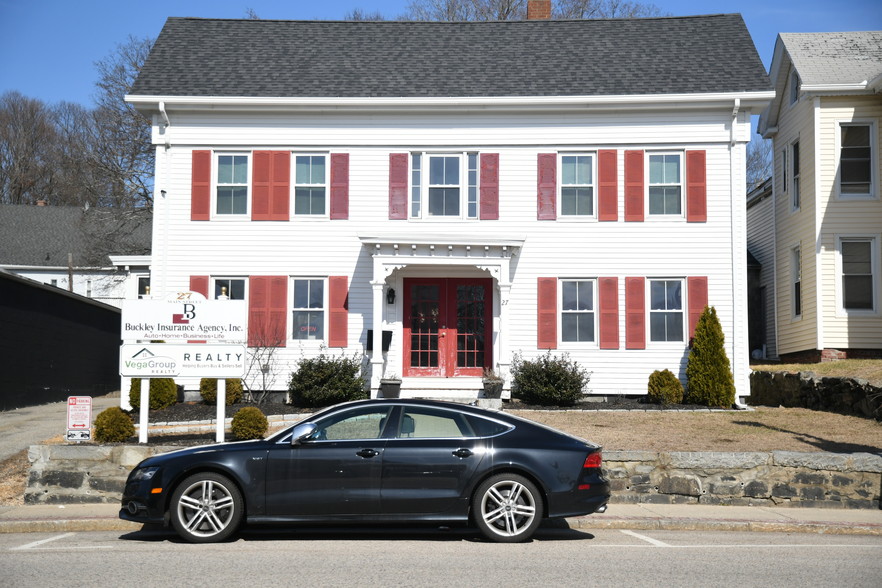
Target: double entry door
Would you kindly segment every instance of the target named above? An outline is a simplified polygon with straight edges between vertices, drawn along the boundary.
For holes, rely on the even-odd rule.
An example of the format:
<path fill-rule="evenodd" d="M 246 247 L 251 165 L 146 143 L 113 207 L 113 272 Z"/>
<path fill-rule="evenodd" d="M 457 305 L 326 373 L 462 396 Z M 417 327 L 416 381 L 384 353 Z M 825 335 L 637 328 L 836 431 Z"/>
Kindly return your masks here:
<path fill-rule="evenodd" d="M 481 376 L 484 368 L 492 365 L 492 280 L 481 278 L 404 278 L 404 375 L 434 377 Z"/>

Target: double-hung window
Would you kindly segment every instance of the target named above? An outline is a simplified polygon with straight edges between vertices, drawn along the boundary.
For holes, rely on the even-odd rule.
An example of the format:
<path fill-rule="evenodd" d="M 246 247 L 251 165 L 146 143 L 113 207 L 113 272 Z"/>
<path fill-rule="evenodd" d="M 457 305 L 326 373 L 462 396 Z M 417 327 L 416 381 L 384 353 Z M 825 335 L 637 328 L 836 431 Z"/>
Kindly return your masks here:
<path fill-rule="evenodd" d="M 682 164 L 682 153 L 664 153 L 654 154 L 650 153 L 648 157 L 649 176 L 648 187 L 648 209 L 650 215 L 682 215 L 682 197 L 683 193 Z"/>
<path fill-rule="evenodd" d="M 801 205 L 800 198 L 800 145 L 798 140 L 791 145 L 791 199 L 792 210 L 799 210 Z"/>
<path fill-rule="evenodd" d="M 791 250 L 791 270 L 792 292 L 792 314 L 795 319 L 802 315 L 801 300 L 801 251 L 799 245 Z"/>
<path fill-rule="evenodd" d="M 293 281 L 293 308 L 292 322 L 293 328 L 292 339 L 299 340 L 324 340 L 325 308 L 324 279 L 296 278 Z"/>
<path fill-rule="evenodd" d="M 595 179 L 594 166 L 594 156 L 590 154 L 561 154 L 560 159 L 561 176 L 560 187 L 560 210 L 562 216 L 592 216 L 594 212 Z"/>
<path fill-rule="evenodd" d="M 216 191 L 215 214 L 220 215 L 244 215 L 248 213 L 249 156 L 245 154 L 232 154 L 218 153 L 216 159 L 217 168 L 216 183 Z"/>
<path fill-rule="evenodd" d="M 321 216 L 326 214 L 327 208 L 327 156 L 320 154 L 298 154 L 294 156 L 295 168 L 294 203 L 294 214 L 298 216 Z"/>
<path fill-rule="evenodd" d="M 245 279 L 241 278 L 214 278 L 213 298 L 217 300 L 245 300 Z"/>
<path fill-rule="evenodd" d="M 875 298 L 874 285 L 879 281 L 874 257 L 875 239 L 871 238 L 841 238 L 839 243 L 841 267 L 842 308 L 847 311 L 873 311 L 875 307 Z"/>
<path fill-rule="evenodd" d="M 563 342 L 594 342 L 596 321 L 595 312 L 595 280 L 561 280 L 561 338 Z"/>
<path fill-rule="evenodd" d="M 409 218 L 414 219 L 478 219 L 478 153 L 413 153 L 411 159 L 411 190 Z"/>
<path fill-rule="evenodd" d="M 650 309 L 649 313 L 650 333 L 650 341 L 657 342 L 683 342 L 684 336 L 683 285 L 683 281 L 678 279 L 674 280 L 653 279 L 648 281 L 649 287 Z"/>
<path fill-rule="evenodd" d="M 873 167 L 873 126 L 869 124 L 849 124 L 841 124 L 840 131 L 839 191 L 840 198 L 865 198 L 874 196 Z"/>

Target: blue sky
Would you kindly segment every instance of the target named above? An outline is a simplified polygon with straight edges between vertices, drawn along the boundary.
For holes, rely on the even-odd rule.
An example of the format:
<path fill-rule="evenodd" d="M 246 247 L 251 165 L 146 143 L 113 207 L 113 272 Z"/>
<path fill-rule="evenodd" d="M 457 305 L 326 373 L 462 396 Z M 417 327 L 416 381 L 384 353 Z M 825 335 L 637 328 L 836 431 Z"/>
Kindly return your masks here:
<path fill-rule="evenodd" d="M 52 104 L 64 100 L 91 106 L 96 77 L 95 62 L 106 57 L 131 35 L 138 37 L 156 37 L 168 15 L 225 18 L 244 18 L 249 7 L 263 19 L 339 19 L 355 7 L 372 13 L 376 9 L 391 19 L 403 12 L 409 0 L 233 0 L 151 0 L 145 3 L 129 0 L 0 0 L 0 94 L 11 89 Z M 807 32 L 863 30 L 882 30 L 882 4 L 877 0 L 751 0 L 732 1 L 659 0 L 652 2 L 673 16 L 741 12 L 763 61 L 768 68 L 777 32 Z"/>

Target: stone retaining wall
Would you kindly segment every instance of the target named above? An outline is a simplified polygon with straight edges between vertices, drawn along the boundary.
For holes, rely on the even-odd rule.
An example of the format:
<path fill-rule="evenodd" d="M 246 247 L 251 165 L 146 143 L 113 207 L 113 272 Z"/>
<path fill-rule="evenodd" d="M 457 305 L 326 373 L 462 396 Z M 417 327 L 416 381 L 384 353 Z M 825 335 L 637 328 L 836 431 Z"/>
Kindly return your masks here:
<path fill-rule="evenodd" d="M 845 508 L 880 508 L 880 491 L 882 487 L 882 456 L 865 453 L 847 454 L 786 452 L 756 453 L 714 453 L 702 452 L 662 453 L 635 451 L 605 451 L 604 456 L 605 469 L 613 489 L 612 503 L 641 503 L 739 505 L 764 505 Z M 39 445 L 30 447 L 29 458 L 32 464 L 24 501 L 30 504 L 109 503 L 119 501 L 128 472 L 145 457 L 181 448 L 168 446 L 107 446 Z"/>
<path fill-rule="evenodd" d="M 751 393 L 747 400 L 752 405 L 799 407 L 873 418 L 882 420 L 882 388 L 874 386 L 865 380 L 847 378 L 819 377 L 811 371 L 794 373 L 754 371 L 750 375 Z"/>

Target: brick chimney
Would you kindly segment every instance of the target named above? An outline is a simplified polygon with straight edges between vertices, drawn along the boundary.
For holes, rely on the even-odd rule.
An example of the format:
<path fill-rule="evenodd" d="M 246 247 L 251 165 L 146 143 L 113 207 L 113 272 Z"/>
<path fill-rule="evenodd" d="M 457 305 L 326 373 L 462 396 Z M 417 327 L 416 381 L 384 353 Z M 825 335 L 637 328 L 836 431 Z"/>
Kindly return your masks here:
<path fill-rule="evenodd" d="M 527 11 L 527 20 L 547 20 L 551 18 L 551 0 L 528 0 Z"/>

